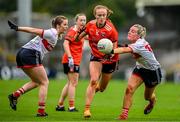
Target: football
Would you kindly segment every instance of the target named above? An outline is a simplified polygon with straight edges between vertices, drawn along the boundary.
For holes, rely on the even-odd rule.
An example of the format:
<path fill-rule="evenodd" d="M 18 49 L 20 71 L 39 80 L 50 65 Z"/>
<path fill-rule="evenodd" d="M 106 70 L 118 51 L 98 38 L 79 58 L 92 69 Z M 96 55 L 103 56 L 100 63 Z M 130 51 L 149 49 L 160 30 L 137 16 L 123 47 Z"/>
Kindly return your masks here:
<path fill-rule="evenodd" d="M 113 49 L 113 45 L 112 41 L 106 38 L 102 38 L 104 39 L 100 39 L 98 42 L 97 47 L 99 51 L 105 54 L 109 54 L 112 50 Z"/>

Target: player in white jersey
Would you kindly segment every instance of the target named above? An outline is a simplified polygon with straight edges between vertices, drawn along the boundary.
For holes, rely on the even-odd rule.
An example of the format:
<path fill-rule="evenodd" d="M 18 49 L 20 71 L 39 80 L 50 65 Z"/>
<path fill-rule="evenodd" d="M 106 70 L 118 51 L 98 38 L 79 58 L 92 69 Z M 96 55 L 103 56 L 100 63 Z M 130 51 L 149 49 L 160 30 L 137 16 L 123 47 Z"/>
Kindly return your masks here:
<path fill-rule="evenodd" d="M 47 95 L 49 81 L 44 67 L 42 64 L 42 60 L 45 54 L 52 50 L 55 46 L 59 37 L 61 37 L 63 33 L 67 30 L 68 26 L 68 20 L 66 17 L 62 16 L 56 16 L 52 21 L 52 28 L 46 30 L 37 28 L 29 27 L 22 27 L 18 26 L 10 21 L 8 21 L 8 24 L 10 28 L 16 31 L 20 31 L 30 33 L 37 35 L 36 37 L 31 40 L 21 48 L 18 52 L 16 57 L 17 67 L 21 68 L 27 75 L 31 80 L 31 81 L 25 84 L 20 88 L 8 96 L 11 108 L 16 111 L 17 100 L 21 95 L 37 87 L 39 87 L 39 92 L 38 111 L 37 116 L 39 117 L 43 117 L 48 115 L 45 111 L 45 103 Z"/>
<path fill-rule="evenodd" d="M 132 54 L 136 61 L 136 65 L 128 81 L 128 84 L 125 93 L 123 103 L 123 107 L 122 112 L 119 117 L 118 119 L 123 120 L 127 119 L 128 117 L 128 112 L 132 104 L 132 101 L 133 95 L 136 90 L 141 84 L 145 83 L 145 87 L 144 98 L 149 101 L 149 104 L 145 107 L 144 112 L 144 114 L 149 114 L 152 110 L 156 101 L 156 97 L 154 92 L 155 90 L 156 85 L 160 83 L 161 81 L 161 74 L 160 65 L 158 61 L 157 61 L 155 57 L 152 49 L 148 42 L 143 38 L 146 36 L 146 28 L 138 24 L 134 24 L 130 29 L 128 33 L 128 40 L 132 43 L 125 47 L 120 47 L 113 50 L 112 51 L 111 53 L 113 54 L 120 53 L 132 53 Z"/>

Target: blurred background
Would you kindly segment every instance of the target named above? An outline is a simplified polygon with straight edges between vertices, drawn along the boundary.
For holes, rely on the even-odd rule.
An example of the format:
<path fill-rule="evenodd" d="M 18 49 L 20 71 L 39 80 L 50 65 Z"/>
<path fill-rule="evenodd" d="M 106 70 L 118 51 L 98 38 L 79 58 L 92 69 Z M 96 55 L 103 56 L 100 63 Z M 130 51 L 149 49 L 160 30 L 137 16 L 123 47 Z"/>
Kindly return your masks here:
<path fill-rule="evenodd" d="M 19 48 L 26 43 L 36 35 L 32 35 L 20 32 L 15 32 L 9 29 L 7 22 L 8 18 L 13 21 L 19 25 L 26 26 L 30 26 L 47 29 L 51 26 L 51 19 L 57 15 L 63 15 L 68 17 L 69 21 L 69 26 L 73 25 L 73 18 L 77 13 L 82 12 L 86 14 L 88 21 L 94 19 L 93 12 L 93 7 L 99 4 L 105 5 L 112 9 L 114 13 L 110 17 L 110 18 L 116 27 L 119 32 L 119 43 L 122 44 L 129 43 L 126 38 L 128 30 L 132 25 L 138 23 L 146 27 L 147 31 L 147 35 L 146 40 L 150 43 L 157 58 L 160 63 L 161 63 L 163 71 L 163 82 L 169 82 L 180 83 L 180 13 L 180 0 L 83 0 L 79 1 L 75 0 L 51 0 L 53 1 L 45 0 L 0 0 L 0 61 L 0 81 L 12 79 L 17 78 L 21 79 L 26 77 L 24 73 L 20 69 L 16 68 L 16 54 Z M 63 42 L 63 39 L 58 41 L 58 43 L 53 51 L 44 58 L 43 64 L 45 65 L 49 78 L 64 79 L 63 68 L 61 62 L 61 58 L 64 51 L 62 46 Z M 120 56 L 119 68 L 113 75 L 113 79 L 127 79 L 128 76 L 131 70 L 134 66 L 135 62 L 130 54 L 124 54 Z M 84 46 L 83 58 L 81 64 L 80 79 L 89 79 L 89 72 L 88 68 L 90 52 L 88 42 L 87 40 Z"/>

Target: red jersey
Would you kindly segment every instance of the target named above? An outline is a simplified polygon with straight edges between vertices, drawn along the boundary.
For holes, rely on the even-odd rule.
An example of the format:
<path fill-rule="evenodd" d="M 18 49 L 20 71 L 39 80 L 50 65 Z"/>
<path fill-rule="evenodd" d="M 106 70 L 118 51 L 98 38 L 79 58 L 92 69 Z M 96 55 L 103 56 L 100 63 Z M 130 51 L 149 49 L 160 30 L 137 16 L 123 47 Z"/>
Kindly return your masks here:
<path fill-rule="evenodd" d="M 88 37 L 90 48 L 91 46 L 91 51 L 92 55 L 98 58 L 104 59 L 103 58 L 105 54 L 102 53 L 98 51 L 97 46 L 98 41 L 103 38 L 107 38 L 110 39 L 113 43 L 116 42 L 117 42 L 117 48 L 118 46 L 118 33 L 113 24 L 108 20 L 106 20 L 106 24 L 103 27 L 99 28 L 98 28 L 96 24 L 96 20 L 91 20 L 93 21 L 88 22 L 86 26 L 86 30 L 85 31 L 87 35 L 88 33 Z M 115 54 L 112 58 L 111 62 L 107 61 L 102 63 L 107 63 L 116 62 L 118 59 L 118 54 Z"/>
<path fill-rule="evenodd" d="M 79 65 L 80 65 L 81 60 L 82 56 L 82 49 L 84 41 L 84 39 L 81 39 L 81 40 L 77 42 L 76 40 L 75 42 L 75 36 L 77 33 L 77 28 L 76 30 L 75 26 L 72 26 L 68 31 L 65 37 L 65 40 L 68 40 L 70 42 L 69 45 L 70 51 L 74 61 L 74 64 Z M 68 63 L 68 57 L 66 53 L 65 52 L 62 59 L 62 63 Z"/>

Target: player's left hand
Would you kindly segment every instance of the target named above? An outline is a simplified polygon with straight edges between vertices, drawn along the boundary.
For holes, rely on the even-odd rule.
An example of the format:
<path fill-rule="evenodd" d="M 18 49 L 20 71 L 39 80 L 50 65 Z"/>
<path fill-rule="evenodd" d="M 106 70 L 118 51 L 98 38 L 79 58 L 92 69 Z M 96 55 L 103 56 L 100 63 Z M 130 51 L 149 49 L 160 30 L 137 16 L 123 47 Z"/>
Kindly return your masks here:
<path fill-rule="evenodd" d="M 9 20 L 8 19 L 8 24 L 11 30 L 12 28 L 13 30 L 18 31 L 18 26 L 14 23 Z"/>

